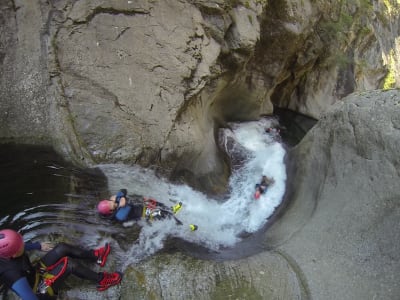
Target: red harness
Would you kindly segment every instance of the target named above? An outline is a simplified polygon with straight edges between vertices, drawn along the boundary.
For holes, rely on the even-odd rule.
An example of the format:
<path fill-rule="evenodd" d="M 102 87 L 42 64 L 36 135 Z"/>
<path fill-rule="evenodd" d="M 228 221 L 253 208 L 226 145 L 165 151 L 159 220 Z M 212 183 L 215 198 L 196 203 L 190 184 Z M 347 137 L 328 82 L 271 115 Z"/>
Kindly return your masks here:
<path fill-rule="evenodd" d="M 63 275 L 67 267 L 68 263 L 68 257 L 63 257 L 54 264 L 45 268 L 45 271 L 48 272 L 52 271 L 55 268 L 61 263 L 65 263 L 64 264 L 62 268 L 59 273 L 50 278 L 45 278 L 44 281 L 47 286 L 51 286 L 59 277 Z"/>
<path fill-rule="evenodd" d="M 157 205 L 157 201 L 153 199 L 150 199 L 145 202 L 147 202 L 146 204 L 147 208 L 151 209 L 155 209 Z"/>

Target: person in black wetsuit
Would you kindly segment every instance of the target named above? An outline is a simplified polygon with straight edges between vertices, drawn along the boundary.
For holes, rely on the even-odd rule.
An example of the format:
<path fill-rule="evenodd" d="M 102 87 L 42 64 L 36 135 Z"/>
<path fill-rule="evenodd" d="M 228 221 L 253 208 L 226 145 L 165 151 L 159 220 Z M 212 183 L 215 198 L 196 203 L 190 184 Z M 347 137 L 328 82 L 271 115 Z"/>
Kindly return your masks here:
<path fill-rule="evenodd" d="M 77 246 L 64 243 L 57 244 L 54 248 L 50 248 L 48 244 L 36 242 L 32 243 L 28 242 L 24 243 L 22 236 L 16 231 L 9 229 L 0 230 L 0 282 L 19 296 L 22 300 L 49 299 L 55 299 L 60 288 L 65 279 L 71 274 L 83 279 L 85 279 L 95 282 L 99 291 L 103 291 L 114 285 L 119 284 L 122 279 L 122 273 L 118 272 L 109 273 L 105 272 L 96 272 L 78 263 L 75 259 L 83 259 L 95 262 L 103 268 L 110 252 L 110 245 L 107 244 L 103 247 L 91 250 L 81 248 Z M 37 263 L 32 264 L 29 257 L 25 251 L 36 250 L 48 251 Z"/>
<path fill-rule="evenodd" d="M 111 196 L 109 200 L 102 200 L 98 203 L 97 208 L 98 213 L 102 216 L 126 224 L 125 222 L 129 223 L 132 221 L 138 221 L 143 218 L 149 221 L 166 219 L 167 218 L 173 218 L 179 226 L 183 223 L 174 216 L 182 207 L 181 201 L 172 207 L 170 207 L 154 199 L 136 195 L 135 198 L 137 198 L 135 202 L 130 201 L 127 196 L 127 189 L 122 189 L 115 195 Z M 196 231 L 199 227 L 193 224 L 189 224 L 190 231 Z"/>
<path fill-rule="evenodd" d="M 257 199 L 259 199 L 260 195 L 265 193 L 267 191 L 268 187 L 275 183 L 275 180 L 264 175 L 263 175 L 260 182 L 255 185 L 255 189 L 256 189 L 254 196 Z"/>
<path fill-rule="evenodd" d="M 137 221 L 143 218 L 150 220 L 154 219 L 158 220 L 170 217 L 180 209 L 183 204 L 180 202 L 171 208 L 160 202 L 154 199 L 138 196 L 136 196 L 138 202 L 130 202 L 127 198 L 127 193 L 126 189 L 122 189 L 115 195 L 111 196 L 109 200 L 101 200 L 97 206 L 97 210 L 102 216 L 122 222 L 129 221 Z"/>

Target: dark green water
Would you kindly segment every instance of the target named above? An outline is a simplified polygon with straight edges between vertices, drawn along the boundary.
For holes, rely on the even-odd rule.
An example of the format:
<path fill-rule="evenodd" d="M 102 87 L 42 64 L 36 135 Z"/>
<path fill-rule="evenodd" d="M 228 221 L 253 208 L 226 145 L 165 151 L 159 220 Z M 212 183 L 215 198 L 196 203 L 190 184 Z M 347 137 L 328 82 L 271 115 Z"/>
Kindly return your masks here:
<path fill-rule="evenodd" d="M 16 145 L 0 145 L 0 166 L 1 170 L 0 177 L 0 183 L 2 194 L 2 200 L 0 203 L 0 207 L 2 215 L 7 213 L 19 211 L 22 208 L 49 203 L 62 203 L 66 201 L 69 194 L 77 193 L 82 196 L 95 197 L 105 191 L 107 182 L 105 178 L 99 170 L 80 170 L 69 164 L 62 159 L 50 148 L 34 146 Z"/>
<path fill-rule="evenodd" d="M 11 145 L 0 145 L 0 184 L 2 195 L 0 203 L 0 228 L 10 228 L 18 230 L 32 238 L 38 235 L 48 235 L 55 234 L 66 235 L 62 228 L 67 228 L 74 224 L 78 225 L 82 223 L 82 219 L 86 221 L 96 217 L 93 209 L 98 200 L 103 196 L 108 195 L 106 178 L 99 169 L 78 169 L 65 161 L 50 148 L 43 147 L 9 144 Z M 92 223 L 96 223 L 95 218 Z"/>

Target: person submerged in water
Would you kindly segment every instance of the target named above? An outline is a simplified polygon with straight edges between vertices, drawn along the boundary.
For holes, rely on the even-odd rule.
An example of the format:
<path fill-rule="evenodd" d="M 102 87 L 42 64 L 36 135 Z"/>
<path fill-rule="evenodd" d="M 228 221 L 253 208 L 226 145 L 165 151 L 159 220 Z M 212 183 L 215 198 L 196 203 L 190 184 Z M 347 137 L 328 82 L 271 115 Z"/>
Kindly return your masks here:
<path fill-rule="evenodd" d="M 259 197 L 267 191 L 268 187 L 274 184 L 275 180 L 272 178 L 263 175 L 261 180 L 260 183 L 259 183 L 255 185 L 256 191 L 254 195 L 255 199 L 259 199 Z"/>
<path fill-rule="evenodd" d="M 115 195 L 111 196 L 109 200 L 101 200 L 97 206 L 97 212 L 104 217 L 115 220 L 119 222 L 138 221 L 145 218 L 147 221 L 160 220 L 168 218 L 173 218 L 179 226 L 183 223 L 174 216 L 182 207 L 182 201 L 171 207 L 168 206 L 151 198 L 136 196 L 139 200 L 139 202 L 132 202 L 128 200 L 126 189 L 122 189 Z M 196 225 L 190 224 L 190 228 L 193 232 L 198 228 Z"/>
<path fill-rule="evenodd" d="M 265 132 L 270 136 L 276 141 L 281 141 L 281 128 L 277 127 L 269 127 L 265 129 Z"/>
<path fill-rule="evenodd" d="M 17 232 L 11 229 L 4 229 L 0 231 L 0 283 L 15 293 L 23 300 L 46 299 L 56 299 L 59 290 L 66 278 L 71 274 L 83 279 L 89 280 L 97 284 L 97 291 L 103 291 L 120 283 L 122 279 L 122 273 L 118 272 L 109 273 L 105 272 L 96 272 L 83 265 L 78 263 L 77 259 L 85 260 L 95 262 L 103 268 L 110 252 L 110 245 L 108 244 L 97 249 L 84 249 L 77 246 L 64 243 L 59 243 L 53 248 L 51 244 L 47 243 L 33 242 L 24 242 L 23 237 Z M 47 253 L 39 259 L 38 263 L 32 264 L 27 252 L 31 250 L 40 250 Z"/>
<path fill-rule="evenodd" d="M 280 129 L 276 127 L 269 127 L 265 129 L 266 133 L 269 133 L 273 135 L 279 135 L 280 131 Z"/>

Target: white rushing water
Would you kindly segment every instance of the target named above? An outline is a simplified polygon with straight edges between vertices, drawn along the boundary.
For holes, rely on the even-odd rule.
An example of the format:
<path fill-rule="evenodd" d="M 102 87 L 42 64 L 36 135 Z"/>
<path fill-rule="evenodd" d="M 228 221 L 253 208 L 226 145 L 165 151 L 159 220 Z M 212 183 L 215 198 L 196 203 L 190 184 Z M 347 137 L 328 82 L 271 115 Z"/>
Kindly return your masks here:
<path fill-rule="evenodd" d="M 284 162 L 285 150 L 281 143 L 264 131 L 274 120 L 262 119 L 262 121 L 231 124 L 232 132 L 225 128 L 225 133 L 232 137 L 246 149 L 246 160 L 241 167 L 235 169 L 229 181 L 231 191 L 228 199 L 222 202 L 218 201 L 190 188 L 189 186 L 172 184 L 166 180 L 158 177 L 151 171 L 139 167 L 114 164 L 103 165 L 99 166 L 108 178 L 109 190 L 114 193 L 123 188 L 128 189 L 128 194 L 138 194 L 156 199 L 169 206 L 175 205 L 175 201 L 182 201 L 183 207 L 175 216 L 184 223 L 180 227 L 171 219 L 156 221 L 150 225 L 141 220 L 142 229 L 138 240 L 126 254 L 127 264 L 132 263 L 144 256 L 154 253 L 163 247 L 163 243 L 167 237 L 178 237 L 182 239 L 216 251 L 222 247 L 232 247 L 239 241 L 242 233 L 252 233 L 263 227 L 276 208 L 281 202 L 285 191 L 286 173 Z M 254 199 L 255 184 L 259 182 L 262 175 L 274 178 L 275 182 L 258 200 Z M 190 231 L 189 224 L 195 224 L 199 227 L 197 231 Z"/>

